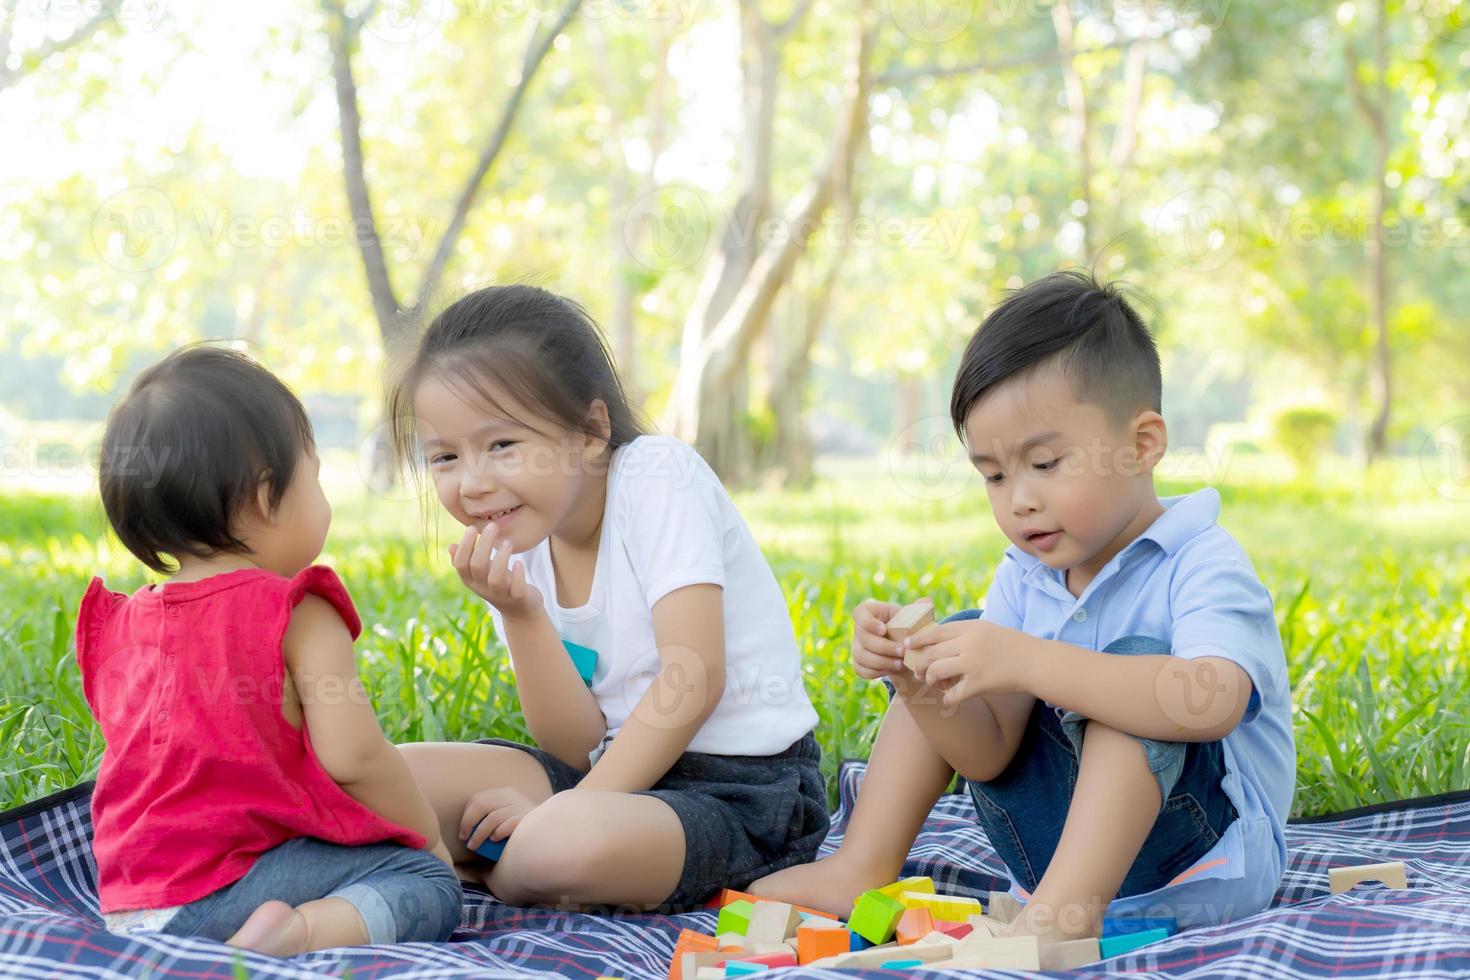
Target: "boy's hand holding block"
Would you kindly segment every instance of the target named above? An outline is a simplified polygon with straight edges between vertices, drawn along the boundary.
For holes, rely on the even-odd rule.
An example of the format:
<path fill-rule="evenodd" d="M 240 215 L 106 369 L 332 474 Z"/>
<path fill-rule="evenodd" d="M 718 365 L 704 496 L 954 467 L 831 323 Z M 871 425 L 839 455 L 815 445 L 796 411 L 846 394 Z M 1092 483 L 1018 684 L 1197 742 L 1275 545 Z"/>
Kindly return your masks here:
<path fill-rule="evenodd" d="M 900 642 L 934 624 L 934 612 L 932 600 L 922 599 L 903 607 L 890 618 L 886 625 L 886 637 L 896 642 Z M 906 654 L 904 658 L 905 666 L 912 671 L 914 669 L 913 654 Z"/>

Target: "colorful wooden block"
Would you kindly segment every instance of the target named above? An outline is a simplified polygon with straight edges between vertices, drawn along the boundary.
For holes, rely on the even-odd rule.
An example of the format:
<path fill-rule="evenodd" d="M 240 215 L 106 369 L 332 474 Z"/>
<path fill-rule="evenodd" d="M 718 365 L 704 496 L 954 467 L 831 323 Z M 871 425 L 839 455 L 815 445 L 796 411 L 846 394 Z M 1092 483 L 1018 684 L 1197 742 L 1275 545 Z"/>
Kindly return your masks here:
<path fill-rule="evenodd" d="M 991 891 L 989 895 L 989 906 L 986 910 L 985 914 L 999 922 L 1008 924 L 1017 918 L 1023 909 L 1023 905 L 1007 892 L 1001 891 Z"/>
<path fill-rule="evenodd" d="M 724 977 L 736 977 L 753 975 L 769 971 L 770 967 L 764 964 L 754 963 L 744 960 L 732 960 L 725 963 Z"/>
<path fill-rule="evenodd" d="M 1165 929 L 1169 935 L 1175 934 L 1178 930 L 1176 917 L 1130 917 L 1105 917 L 1103 922 L 1102 937 L 1107 938 L 1117 935 L 1161 929 Z"/>
<path fill-rule="evenodd" d="M 1350 890 L 1358 884 L 1369 881 L 1379 881 L 1389 888 L 1408 889 L 1406 870 L 1404 862 L 1382 863 L 1329 869 L 1330 894 L 1340 894 Z"/>
<path fill-rule="evenodd" d="M 726 954 L 709 951 L 694 951 L 685 953 L 675 958 L 676 968 L 683 980 L 692 980 L 706 969 L 717 969 L 723 977 L 723 966 L 731 958 Z M 671 968 L 671 976 L 675 975 Z"/>
<path fill-rule="evenodd" d="M 849 929 L 850 942 L 849 951 L 861 951 L 871 948 L 876 945 L 859 934 Z"/>
<path fill-rule="evenodd" d="M 745 944 L 745 937 L 737 933 L 725 933 L 717 936 L 717 950 L 723 950 L 738 947 L 743 947 Z"/>
<path fill-rule="evenodd" d="M 799 914 L 791 904 L 761 900 L 755 903 L 745 935 L 749 941 L 756 944 L 769 943 L 782 943 L 785 939 L 794 934 L 801 921 Z"/>
<path fill-rule="evenodd" d="M 938 895 L 919 892 L 903 892 L 897 901 L 905 908 L 927 908 L 936 920 L 967 922 L 971 916 L 982 914 L 982 905 L 977 899 L 965 897 Z"/>
<path fill-rule="evenodd" d="M 1097 962 L 1101 957 L 1099 940 L 1095 938 L 1086 938 L 1040 945 L 1041 969 L 1047 971 L 1068 971 Z"/>
<path fill-rule="evenodd" d="M 901 915 L 895 930 L 897 940 L 900 945 L 911 945 L 934 930 L 934 920 L 931 912 L 927 909 L 906 909 Z"/>
<path fill-rule="evenodd" d="M 580 677 L 588 686 L 592 685 L 598 658 L 596 651 L 584 646 L 564 640 L 562 641 Z"/>
<path fill-rule="evenodd" d="M 806 965 L 816 960 L 834 956 L 851 951 L 851 934 L 847 929 L 836 925 L 819 925 L 817 920 L 809 920 L 798 927 L 797 936 L 799 965 Z"/>
<path fill-rule="evenodd" d="M 1103 938 L 1100 942 L 1100 957 L 1104 959 L 1130 952 L 1150 944 L 1169 938 L 1168 932 L 1164 929 L 1155 929 L 1142 932 L 1130 933 Z"/>
<path fill-rule="evenodd" d="M 935 921 L 933 926 L 934 930 L 950 938 L 957 940 L 963 939 L 969 935 L 975 928 L 971 922 L 961 922 Z"/>
<path fill-rule="evenodd" d="M 848 923 L 850 931 L 874 944 L 885 944 L 891 939 L 898 921 L 906 907 L 900 901 L 878 890 L 871 890 L 862 894 L 856 902 Z"/>
<path fill-rule="evenodd" d="M 909 959 L 905 960 L 891 960 L 882 964 L 882 968 L 890 970 L 907 969 L 913 969 L 924 965 L 924 961 L 917 959 Z"/>
<path fill-rule="evenodd" d="M 892 961 L 910 961 L 917 959 L 925 963 L 934 963 L 951 959 L 954 949 L 948 944 L 929 945 L 919 944 L 903 947 L 892 944 L 887 944 L 815 962 L 809 965 L 815 968 L 867 968 L 882 967 Z"/>
<path fill-rule="evenodd" d="M 935 894 L 935 887 L 931 877 L 911 877 L 899 880 L 878 890 L 891 897 L 897 898 L 905 892 L 913 892 Z"/>
<path fill-rule="evenodd" d="M 741 962 L 757 964 L 773 968 L 799 965 L 797 956 L 783 947 L 781 950 L 757 955 L 742 957 Z"/>
<path fill-rule="evenodd" d="M 954 952 L 954 958 L 934 965 L 946 969 L 995 969 L 1040 970 L 1040 944 L 1036 936 L 1023 936 L 998 938 L 976 934 L 962 942 Z"/>
<path fill-rule="evenodd" d="M 731 903 L 720 909 L 716 930 L 717 935 L 734 933 L 745 936 L 755 907 L 751 902 L 742 899 Z"/>
<path fill-rule="evenodd" d="M 700 933 L 692 930 L 684 929 L 679 934 L 672 957 L 668 976 L 669 980 L 683 980 L 682 959 L 685 953 L 714 952 L 717 948 L 717 941 L 715 937 Z"/>
<path fill-rule="evenodd" d="M 509 838 L 498 841 L 487 839 L 477 847 L 473 849 L 474 853 L 493 861 L 498 861 L 501 857 Z M 472 830 L 478 829 L 484 818 L 477 822 Z"/>

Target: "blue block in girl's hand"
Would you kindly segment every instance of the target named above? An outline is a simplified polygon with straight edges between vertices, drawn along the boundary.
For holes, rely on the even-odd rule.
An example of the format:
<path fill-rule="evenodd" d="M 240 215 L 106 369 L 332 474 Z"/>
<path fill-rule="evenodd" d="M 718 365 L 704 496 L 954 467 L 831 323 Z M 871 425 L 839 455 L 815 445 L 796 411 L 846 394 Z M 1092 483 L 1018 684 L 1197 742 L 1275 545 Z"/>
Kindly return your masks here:
<path fill-rule="evenodd" d="M 596 651 L 570 641 L 562 640 L 579 675 L 588 686 L 592 684 L 598 657 Z"/>
<path fill-rule="evenodd" d="M 498 861 L 502 855 L 508 838 L 498 841 L 488 839 L 474 849 L 474 853 L 493 861 Z M 479 821 L 474 828 L 478 829 Z"/>

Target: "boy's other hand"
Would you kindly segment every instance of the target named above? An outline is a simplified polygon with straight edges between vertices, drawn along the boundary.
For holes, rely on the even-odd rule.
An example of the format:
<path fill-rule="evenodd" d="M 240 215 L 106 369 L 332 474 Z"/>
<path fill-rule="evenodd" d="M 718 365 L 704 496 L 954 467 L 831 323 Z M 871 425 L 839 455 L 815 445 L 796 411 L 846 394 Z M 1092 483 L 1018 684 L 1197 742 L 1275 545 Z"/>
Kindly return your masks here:
<path fill-rule="evenodd" d="M 853 613 L 852 661 L 855 673 L 861 677 L 872 680 L 899 673 L 904 670 L 902 653 L 897 643 L 886 637 L 886 623 L 901 607 L 897 604 L 868 599 L 857 606 Z"/>

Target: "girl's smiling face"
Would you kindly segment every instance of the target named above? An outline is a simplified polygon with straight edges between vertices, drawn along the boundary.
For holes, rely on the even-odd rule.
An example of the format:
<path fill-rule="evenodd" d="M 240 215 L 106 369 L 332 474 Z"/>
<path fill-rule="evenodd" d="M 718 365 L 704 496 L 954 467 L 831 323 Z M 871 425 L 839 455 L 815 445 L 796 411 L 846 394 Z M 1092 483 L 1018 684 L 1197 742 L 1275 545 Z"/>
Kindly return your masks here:
<path fill-rule="evenodd" d="M 600 490 L 605 477 L 607 440 L 563 428 L 539 417 L 505 391 L 490 385 L 497 408 L 457 387 L 441 376 L 430 376 L 414 390 L 413 405 L 419 447 L 441 504 L 462 524 L 482 530 L 493 521 L 497 526 L 497 540 L 510 539 L 512 554 L 528 551 L 552 534 L 562 539 L 588 536 L 600 522 L 601 500 L 595 500 L 598 520 L 588 525 L 589 490 Z M 607 411 L 603 401 L 594 400 L 588 416 L 606 433 Z"/>

